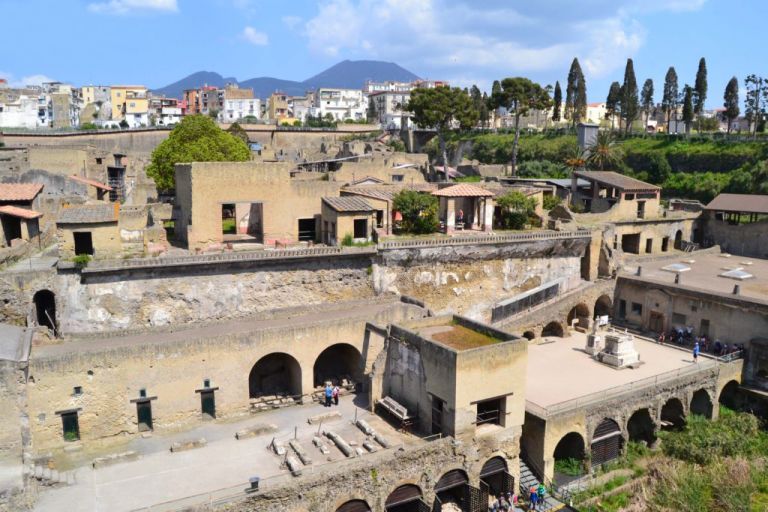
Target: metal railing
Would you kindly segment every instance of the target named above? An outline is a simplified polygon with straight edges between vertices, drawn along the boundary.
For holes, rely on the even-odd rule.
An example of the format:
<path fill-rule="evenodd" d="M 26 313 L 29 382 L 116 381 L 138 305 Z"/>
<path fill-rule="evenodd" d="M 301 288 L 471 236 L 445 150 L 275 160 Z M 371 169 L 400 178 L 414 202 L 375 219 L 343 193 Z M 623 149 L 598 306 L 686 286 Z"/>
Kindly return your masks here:
<path fill-rule="evenodd" d="M 430 247 L 435 247 L 461 245 L 494 244 L 514 242 L 522 242 L 547 240 L 591 238 L 591 230 L 578 230 L 576 231 L 540 231 L 528 233 L 500 234 L 492 234 L 472 236 L 459 236 L 440 238 L 409 239 L 385 241 L 378 243 L 378 250 Z"/>

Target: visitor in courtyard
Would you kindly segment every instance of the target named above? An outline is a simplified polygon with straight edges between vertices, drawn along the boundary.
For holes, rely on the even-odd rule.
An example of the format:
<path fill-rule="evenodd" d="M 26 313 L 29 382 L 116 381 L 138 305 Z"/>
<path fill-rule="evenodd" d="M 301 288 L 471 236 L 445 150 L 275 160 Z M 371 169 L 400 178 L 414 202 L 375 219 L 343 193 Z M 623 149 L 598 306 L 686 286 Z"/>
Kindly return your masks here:
<path fill-rule="evenodd" d="M 699 362 L 698 361 L 698 357 L 700 349 L 698 341 L 694 344 L 693 351 L 693 358 L 695 363 Z"/>
<path fill-rule="evenodd" d="M 332 392 L 332 396 L 334 404 L 334 405 L 338 405 L 339 403 L 339 393 L 340 391 L 338 386 L 334 386 Z"/>
<path fill-rule="evenodd" d="M 537 489 L 537 493 L 539 500 L 543 502 L 544 501 L 546 494 L 546 488 L 543 483 L 540 483 Z M 542 502 L 542 505 L 543 507 L 543 503 Z"/>
<path fill-rule="evenodd" d="M 325 405 L 326 407 L 330 407 L 332 398 L 333 389 L 330 384 L 329 382 L 326 386 L 325 391 Z"/>
<path fill-rule="evenodd" d="M 665 341 L 665 333 L 662 331 L 659 336 L 658 338 L 658 342 L 659 344 L 663 344 Z"/>
<path fill-rule="evenodd" d="M 532 486 L 530 489 L 530 493 L 529 500 L 530 498 L 529 510 L 536 510 L 536 506 L 539 500 L 538 499 L 538 490 L 536 486 Z"/>

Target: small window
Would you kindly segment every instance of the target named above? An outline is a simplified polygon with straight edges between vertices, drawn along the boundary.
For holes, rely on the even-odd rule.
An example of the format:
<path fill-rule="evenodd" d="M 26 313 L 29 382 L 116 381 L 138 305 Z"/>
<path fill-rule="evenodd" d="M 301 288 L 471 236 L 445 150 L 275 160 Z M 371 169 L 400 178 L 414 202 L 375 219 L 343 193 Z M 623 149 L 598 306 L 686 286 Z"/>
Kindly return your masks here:
<path fill-rule="evenodd" d="M 61 413 L 63 433 L 64 440 L 70 442 L 76 441 L 80 439 L 78 414 L 75 410 L 74 412 Z"/>
<path fill-rule="evenodd" d="M 631 307 L 631 313 L 637 315 L 642 315 L 642 309 L 643 309 L 641 304 L 632 302 Z"/>
<path fill-rule="evenodd" d="M 404 180 L 404 175 L 400 174 L 392 174 L 391 177 L 392 182 L 403 182 Z"/>
<path fill-rule="evenodd" d="M 140 398 L 146 398 L 147 394 L 147 393 L 145 388 L 143 388 L 139 390 L 139 394 Z"/>
<path fill-rule="evenodd" d="M 204 382 L 203 387 L 206 388 L 210 388 L 210 379 L 204 379 Z"/>
<path fill-rule="evenodd" d="M 101 158 L 96 158 L 96 163 L 97 165 L 101 165 L 103 163 L 103 159 Z"/>
<path fill-rule="evenodd" d="M 73 389 L 73 395 L 77 396 L 82 395 L 82 386 L 75 386 Z"/>

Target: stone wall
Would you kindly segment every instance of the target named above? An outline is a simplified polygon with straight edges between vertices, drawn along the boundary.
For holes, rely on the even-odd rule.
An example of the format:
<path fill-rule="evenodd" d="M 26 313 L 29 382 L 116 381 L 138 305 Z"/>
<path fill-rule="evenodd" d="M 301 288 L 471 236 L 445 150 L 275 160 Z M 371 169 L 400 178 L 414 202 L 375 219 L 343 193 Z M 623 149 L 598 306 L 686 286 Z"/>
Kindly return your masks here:
<path fill-rule="evenodd" d="M 732 225 L 726 222 L 713 219 L 708 219 L 703 222 L 703 234 L 705 246 L 714 244 L 720 246 L 723 251 L 737 255 L 762 258 L 768 258 L 768 251 L 764 241 L 768 235 L 768 224 L 766 220 L 748 224 Z"/>

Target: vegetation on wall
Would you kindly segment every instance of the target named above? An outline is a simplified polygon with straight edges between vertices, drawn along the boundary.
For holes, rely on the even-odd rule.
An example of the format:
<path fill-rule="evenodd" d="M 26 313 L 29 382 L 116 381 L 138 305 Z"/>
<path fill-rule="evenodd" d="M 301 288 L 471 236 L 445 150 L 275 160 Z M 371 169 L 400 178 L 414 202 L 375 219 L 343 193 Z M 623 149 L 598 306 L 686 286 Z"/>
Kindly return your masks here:
<path fill-rule="evenodd" d="M 438 217 L 439 203 L 438 199 L 434 196 L 417 192 L 412 190 L 402 190 L 393 198 L 393 209 L 401 213 L 403 219 L 400 226 L 401 230 L 407 233 L 416 234 L 426 234 L 435 232 L 439 227 L 439 221 Z"/>

